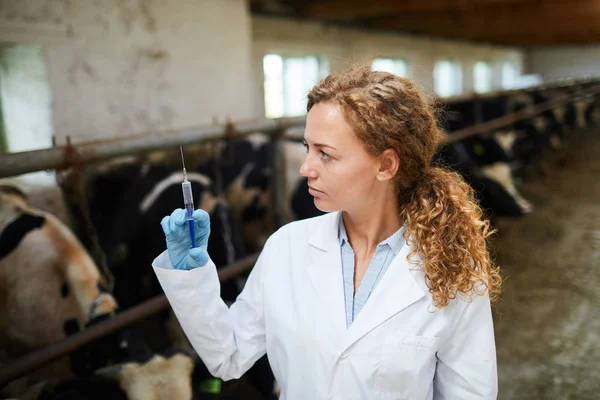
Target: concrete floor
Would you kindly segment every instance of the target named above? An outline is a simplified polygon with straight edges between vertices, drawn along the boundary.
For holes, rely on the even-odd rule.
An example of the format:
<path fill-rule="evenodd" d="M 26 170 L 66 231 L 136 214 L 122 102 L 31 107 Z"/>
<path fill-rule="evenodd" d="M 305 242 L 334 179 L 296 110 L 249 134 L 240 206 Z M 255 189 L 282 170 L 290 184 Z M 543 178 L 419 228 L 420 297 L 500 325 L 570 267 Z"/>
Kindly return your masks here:
<path fill-rule="evenodd" d="M 547 177 L 532 177 L 525 182 L 522 194 L 537 207 L 531 215 L 518 219 L 501 218 L 493 220 L 499 231 L 493 242 L 497 264 L 501 267 L 505 281 L 504 292 L 494 311 L 500 387 L 499 400 L 537 399 L 568 400 L 600 399 L 600 131 L 581 132 L 573 141 L 565 156 L 563 167 L 551 168 Z"/>

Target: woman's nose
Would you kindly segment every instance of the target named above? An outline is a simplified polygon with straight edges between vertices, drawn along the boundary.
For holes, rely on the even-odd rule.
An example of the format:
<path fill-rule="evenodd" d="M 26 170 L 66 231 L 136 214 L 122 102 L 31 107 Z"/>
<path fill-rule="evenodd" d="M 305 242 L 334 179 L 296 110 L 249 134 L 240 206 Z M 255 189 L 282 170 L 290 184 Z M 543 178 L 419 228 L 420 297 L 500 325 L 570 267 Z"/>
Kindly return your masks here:
<path fill-rule="evenodd" d="M 307 155 L 303 163 L 302 163 L 299 171 L 302 176 L 309 178 L 316 178 L 317 173 L 310 163 L 310 155 Z"/>

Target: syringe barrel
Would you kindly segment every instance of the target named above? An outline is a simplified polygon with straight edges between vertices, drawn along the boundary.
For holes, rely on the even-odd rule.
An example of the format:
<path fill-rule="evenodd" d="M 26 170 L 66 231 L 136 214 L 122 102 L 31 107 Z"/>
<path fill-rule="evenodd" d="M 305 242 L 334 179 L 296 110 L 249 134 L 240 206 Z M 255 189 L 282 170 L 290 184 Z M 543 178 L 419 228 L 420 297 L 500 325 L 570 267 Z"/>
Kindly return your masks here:
<path fill-rule="evenodd" d="M 184 204 L 186 209 L 189 208 L 193 209 L 194 203 L 192 194 L 191 183 L 189 182 L 183 182 L 182 185 L 183 196 L 184 200 Z"/>

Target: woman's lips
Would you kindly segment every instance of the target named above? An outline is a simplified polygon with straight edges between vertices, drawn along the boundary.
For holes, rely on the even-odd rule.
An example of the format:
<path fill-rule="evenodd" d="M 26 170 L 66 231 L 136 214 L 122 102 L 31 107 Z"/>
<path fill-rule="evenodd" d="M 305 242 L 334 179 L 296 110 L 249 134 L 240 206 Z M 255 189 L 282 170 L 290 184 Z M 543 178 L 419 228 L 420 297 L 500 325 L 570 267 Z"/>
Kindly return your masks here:
<path fill-rule="evenodd" d="M 321 191 L 314 188 L 310 186 L 308 190 L 310 194 L 314 197 L 319 197 L 325 194 Z"/>

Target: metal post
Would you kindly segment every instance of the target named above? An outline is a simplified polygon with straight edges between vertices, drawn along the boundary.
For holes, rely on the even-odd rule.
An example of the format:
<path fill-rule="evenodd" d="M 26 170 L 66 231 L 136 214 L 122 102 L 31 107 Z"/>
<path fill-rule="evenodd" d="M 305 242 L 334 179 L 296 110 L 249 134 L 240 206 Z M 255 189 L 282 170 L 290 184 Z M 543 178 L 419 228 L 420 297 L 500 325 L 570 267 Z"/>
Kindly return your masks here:
<path fill-rule="evenodd" d="M 285 164 L 286 164 L 284 142 L 285 138 L 285 128 L 281 125 L 271 136 L 270 161 L 271 170 L 270 183 L 272 203 L 272 208 L 271 206 L 273 229 L 278 229 L 287 222 L 285 214 L 286 188 L 287 186 Z"/>
<path fill-rule="evenodd" d="M 483 122 L 484 122 L 483 113 L 483 102 L 479 96 L 478 96 L 473 99 L 474 112 L 474 118 L 475 124 L 479 124 Z"/>

